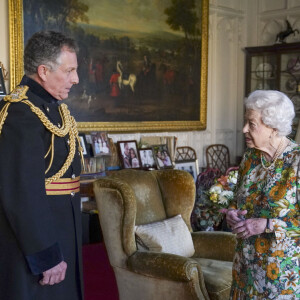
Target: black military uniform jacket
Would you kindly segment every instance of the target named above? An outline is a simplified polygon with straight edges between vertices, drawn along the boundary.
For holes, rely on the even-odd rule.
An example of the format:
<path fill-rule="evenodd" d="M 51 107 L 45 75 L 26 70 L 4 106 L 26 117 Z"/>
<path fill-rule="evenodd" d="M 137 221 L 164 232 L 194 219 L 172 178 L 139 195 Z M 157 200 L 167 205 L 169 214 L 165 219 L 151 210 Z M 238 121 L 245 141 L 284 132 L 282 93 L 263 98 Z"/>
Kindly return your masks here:
<path fill-rule="evenodd" d="M 46 195 L 45 186 L 45 178 L 49 178 L 60 170 L 69 152 L 69 137 L 55 137 L 54 144 L 54 154 L 52 166 L 46 175 L 45 171 L 49 165 L 50 157 L 44 158 L 51 142 L 51 134 L 45 127 L 37 116 L 33 113 L 28 105 L 19 102 L 10 104 L 7 116 L 0 135 L 0 267 L 0 299 L 19 300 L 69 300 L 82 299 L 81 242 L 81 225 L 80 198 L 78 193 L 74 195 Z M 21 84 L 29 87 L 27 94 L 28 100 L 43 111 L 49 120 L 56 126 L 60 126 L 62 122 L 58 109 L 59 102 L 55 99 L 37 83 L 24 75 Z M 55 266 L 63 260 L 67 263 L 66 279 L 62 282 L 51 286 L 41 286 L 38 282 L 41 277 L 42 272 Z M 80 157 L 77 149 L 70 167 L 62 177 L 71 178 L 80 175 L 81 170 Z M 0 104 L 0 111 L 6 103 L 2 100 Z"/>

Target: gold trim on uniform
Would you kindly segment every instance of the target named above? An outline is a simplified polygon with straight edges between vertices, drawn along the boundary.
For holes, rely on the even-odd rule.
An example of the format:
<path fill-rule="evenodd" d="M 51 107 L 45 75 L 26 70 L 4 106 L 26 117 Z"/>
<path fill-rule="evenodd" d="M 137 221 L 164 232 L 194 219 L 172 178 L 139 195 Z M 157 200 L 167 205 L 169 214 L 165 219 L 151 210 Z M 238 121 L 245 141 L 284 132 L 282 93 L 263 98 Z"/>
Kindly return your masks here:
<path fill-rule="evenodd" d="M 75 178 L 60 178 L 56 180 L 56 181 L 49 184 L 46 184 L 45 189 L 46 187 L 46 194 L 49 195 L 64 195 L 68 194 L 72 195 L 79 192 L 80 190 L 80 178 L 79 176 Z"/>
<path fill-rule="evenodd" d="M 82 147 L 81 147 L 77 128 L 77 124 L 75 120 L 71 115 L 66 104 L 59 105 L 59 111 L 62 121 L 62 125 L 58 127 L 53 124 L 47 117 L 42 110 L 37 107 L 31 102 L 27 98 L 26 94 L 29 88 L 29 87 L 25 85 L 16 87 L 12 93 L 4 98 L 4 101 L 7 102 L 4 106 L 0 112 L 0 135 L 4 123 L 6 118 L 8 114 L 8 108 L 12 103 L 16 102 L 20 102 L 25 104 L 29 106 L 31 110 L 40 120 L 46 128 L 46 129 L 52 133 L 52 137 L 50 146 L 46 155 L 47 157 L 51 151 L 51 155 L 49 165 L 46 170 L 45 174 L 49 171 L 51 167 L 53 162 L 54 150 L 54 136 L 63 137 L 69 135 L 70 144 L 70 148 L 69 153 L 65 162 L 60 170 L 50 178 L 46 178 L 45 181 L 46 185 L 56 181 L 64 175 L 71 164 L 74 158 L 76 150 L 76 139 L 77 141 L 77 146 L 81 156 L 82 164 L 84 167 L 83 151 Z"/>

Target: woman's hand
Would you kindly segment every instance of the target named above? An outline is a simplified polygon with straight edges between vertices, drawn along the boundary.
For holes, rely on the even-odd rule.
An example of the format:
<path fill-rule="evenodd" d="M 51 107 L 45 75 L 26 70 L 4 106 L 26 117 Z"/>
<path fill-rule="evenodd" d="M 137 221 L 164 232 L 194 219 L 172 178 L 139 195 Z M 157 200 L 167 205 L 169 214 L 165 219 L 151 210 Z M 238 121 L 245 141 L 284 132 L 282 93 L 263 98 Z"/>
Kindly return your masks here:
<path fill-rule="evenodd" d="M 244 219 L 244 215 L 248 214 L 247 213 L 247 210 L 239 211 L 241 210 L 233 209 L 229 209 L 225 211 L 222 212 L 226 213 L 226 221 L 229 227 L 232 228 L 238 223 L 243 219 Z"/>
<path fill-rule="evenodd" d="M 251 219 L 241 220 L 232 226 L 231 227 L 233 233 L 237 234 L 237 238 L 245 239 L 251 237 L 251 236 L 260 234 L 264 232 L 266 227 L 267 219 L 263 218 L 249 218 Z"/>

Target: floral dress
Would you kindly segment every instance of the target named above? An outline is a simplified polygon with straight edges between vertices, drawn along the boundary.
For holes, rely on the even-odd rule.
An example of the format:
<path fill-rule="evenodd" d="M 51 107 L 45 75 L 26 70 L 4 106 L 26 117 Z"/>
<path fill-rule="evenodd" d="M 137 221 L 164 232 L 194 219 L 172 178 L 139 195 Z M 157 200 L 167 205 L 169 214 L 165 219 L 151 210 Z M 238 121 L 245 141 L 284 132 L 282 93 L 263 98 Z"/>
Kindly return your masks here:
<path fill-rule="evenodd" d="M 300 299 L 300 269 L 299 265 L 300 249 L 299 204 L 296 197 L 296 184 L 300 188 L 297 173 L 300 156 L 300 146 L 291 141 L 274 164 L 269 164 L 257 149 L 247 149 L 240 167 L 235 199 L 232 207 L 248 211 L 246 218 L 270 218 L 274 228 L 273 233 L 264 233 L 245 239 L 238 239 L 233 266 L 233 281 L 230 299 L 252 299 L 256 300 L 265 299 Z"/>

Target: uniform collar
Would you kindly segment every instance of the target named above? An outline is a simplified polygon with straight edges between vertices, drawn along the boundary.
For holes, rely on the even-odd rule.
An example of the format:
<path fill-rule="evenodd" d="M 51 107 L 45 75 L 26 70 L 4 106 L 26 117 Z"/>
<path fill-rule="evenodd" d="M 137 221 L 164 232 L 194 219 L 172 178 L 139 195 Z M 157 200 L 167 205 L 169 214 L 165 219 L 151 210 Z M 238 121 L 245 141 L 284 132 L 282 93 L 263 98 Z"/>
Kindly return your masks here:
<path fill-rule="evenodd" d="M 32 79 L 24 75 L 20 83 L 20 85 L 25 85 L 29 87 L 30 91 L 40 97 L 44 100 L 49 103 L 54 103 L 58 105 L 59 104 L 57 99 L 55 98 L 50 94 L 38 83 Z"/>

